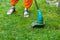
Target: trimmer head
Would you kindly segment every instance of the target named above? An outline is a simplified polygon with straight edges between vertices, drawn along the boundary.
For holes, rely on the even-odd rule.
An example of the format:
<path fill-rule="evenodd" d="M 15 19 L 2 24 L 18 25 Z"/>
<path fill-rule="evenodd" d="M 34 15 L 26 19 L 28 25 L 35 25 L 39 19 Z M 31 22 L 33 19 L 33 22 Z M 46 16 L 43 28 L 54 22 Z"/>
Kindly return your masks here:
<path fill-rule="evenodd" d="M 38 22 L 33 22 L 32 25 L 33 29 L 35 27 L 41 28 L 42 27 L 44 27 L 44 23 L 42 24 L 36 23 Z"/>

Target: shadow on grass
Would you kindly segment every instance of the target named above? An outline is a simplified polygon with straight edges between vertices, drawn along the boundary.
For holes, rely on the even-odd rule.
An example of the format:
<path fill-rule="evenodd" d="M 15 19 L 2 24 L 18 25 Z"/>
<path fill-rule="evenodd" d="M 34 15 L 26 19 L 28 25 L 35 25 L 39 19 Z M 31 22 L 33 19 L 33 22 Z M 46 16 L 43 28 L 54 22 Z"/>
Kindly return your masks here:
<path fill-rule="evenodd" d="M 36 25 L 32 28 L 44 28 L 46 26 L 44 25 Z"/>

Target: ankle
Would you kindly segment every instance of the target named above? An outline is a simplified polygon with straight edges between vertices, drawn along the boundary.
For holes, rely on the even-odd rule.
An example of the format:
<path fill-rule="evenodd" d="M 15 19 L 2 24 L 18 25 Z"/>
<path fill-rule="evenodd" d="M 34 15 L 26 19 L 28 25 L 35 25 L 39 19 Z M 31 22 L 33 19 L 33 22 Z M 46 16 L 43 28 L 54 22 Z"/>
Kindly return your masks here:
<path fill-rule="evenodd" d="M 24 12 L 28 12 L 28 9 L 26 8 L 25 7 Z"/>
<path fill-rule="evenodd" d="M 15 6 L 11 6 L 11 8 L 15 8 Z"/>
<path fill-rule="evenodd" d="M 24 10 L 28 10 L 26 7 Z"/>

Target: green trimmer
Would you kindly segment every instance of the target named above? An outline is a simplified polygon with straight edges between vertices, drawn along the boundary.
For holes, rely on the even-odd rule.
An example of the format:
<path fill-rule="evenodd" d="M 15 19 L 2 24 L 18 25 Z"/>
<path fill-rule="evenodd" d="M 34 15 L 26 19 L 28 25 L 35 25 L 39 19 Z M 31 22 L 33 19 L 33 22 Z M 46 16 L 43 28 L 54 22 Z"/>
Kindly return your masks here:
<path fill-rule="evenodd" d="M 32 23 L 32 27 L 43 27 L 44 25 L 43 16 L 39 8 L 36 0 L 34 0 L 35 4 L 36 4 L 37 12 L 38 16 L 36 21 Z"/>

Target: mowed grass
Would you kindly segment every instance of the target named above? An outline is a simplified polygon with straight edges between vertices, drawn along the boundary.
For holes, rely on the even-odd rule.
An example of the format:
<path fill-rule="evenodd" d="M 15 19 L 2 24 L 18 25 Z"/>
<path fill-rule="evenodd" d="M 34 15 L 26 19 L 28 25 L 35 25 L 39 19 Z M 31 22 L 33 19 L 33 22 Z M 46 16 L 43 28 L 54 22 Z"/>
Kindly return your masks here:
<path fill-rule="evenodd" d="M 60 15 L 57 11 L 57 8 L 55 7 L 48 6 L 50 5 L 46 3 L 45 0 L 37 0 L 37 1 L 39 5 L 39 7 L 42 13 L 44 18 L 45 24 L 44 28 L 32 28 L 31 23 L 36 20 L 37 16 L 37 10 L 35 6 L 35 5 L 34 1 L 31 8 L 29 8 L 30 16 L 29 18 L 24 18 L 23 13 L 24 9 L 23 4 L 23 0 L 20 0 L 16 6 L 16 12 L 14 12 L 14 14 L 8 16 L 7 14 L 6 14 L 10 7 L 9 1 L 10 2 L 9 0 L 0 0 L 0 40 L 60 40 Z"/>

